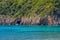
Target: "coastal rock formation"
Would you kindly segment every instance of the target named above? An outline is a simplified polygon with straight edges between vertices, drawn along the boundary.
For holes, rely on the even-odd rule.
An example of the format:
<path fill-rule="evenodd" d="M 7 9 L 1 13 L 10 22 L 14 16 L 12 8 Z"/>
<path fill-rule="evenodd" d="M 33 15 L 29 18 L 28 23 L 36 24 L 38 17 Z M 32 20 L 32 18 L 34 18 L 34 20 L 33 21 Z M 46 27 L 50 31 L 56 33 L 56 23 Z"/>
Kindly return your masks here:
<path fill-rule="evenodd" d="M 60 25 L 60 18 L 59 18 L 52 16 L 48 16 L 44 18 L 40 18 L 39 16 L 30 17 L 26 17 L 18 18 L 13 19 L 8 16 L 6 16 L 2 15 L 2 17 L 0 14 L 0 25 Z"/>
<path fill-rule="evenodd" d="M 19 18 L 15 18 L 17 19 L 13 19 L 15 20 L 11 22 L 11 25 L 20 25 L 21 23 L 21 19 Z"/>
<path fill-rule="evenodd" d="M 39 16 L 35 16 L 33 17 L 27 18 L 25 17 L 21 19 L 21 24 L 31 24 L 29 25 L 39 24 L 40 22 L 40 17 Z"/>
<path fill-rule="evenodd" d="M 48 16 L 48 25 L 60 25 L 60 18 L 59 18 L 55 16 Z"/>
<path fill-rule="evenodd" d="M 0 15 L 0 24 L 3 25 L 10 25 L 11 23 L 11 22 L 15 21 L 8 16 Z"/>
<path fill-rule="evenodd" d="M 53 18 L 50 16 L 46 17 L 48 18 L 48 25 L 53 25 Z"/>

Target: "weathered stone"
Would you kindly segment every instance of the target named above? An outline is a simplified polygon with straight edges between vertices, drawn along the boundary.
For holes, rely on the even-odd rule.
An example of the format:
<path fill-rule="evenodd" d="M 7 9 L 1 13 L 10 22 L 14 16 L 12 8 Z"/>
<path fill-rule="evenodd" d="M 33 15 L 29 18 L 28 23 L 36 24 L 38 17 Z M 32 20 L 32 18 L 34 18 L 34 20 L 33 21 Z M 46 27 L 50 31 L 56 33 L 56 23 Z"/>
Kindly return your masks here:
<path fill-rule="evenodd" d="M 40 18 L 39 16 L 30 17 L 26 17 L 16 18 L 13 19 L 8 16 L 2 15 L 0 15 L 0 25 L 21 25 L 19 24 L 24 25 L 60 25 L 60 18 L 59 18 L 52 16 L 48 15 L 50 16 L 44 18 Z"/>
<path fill-rule="evenodd" d="M 50 16 L 46 17 L 48 18 L 48 25 L 53 25 L 53 18 Z"/>
<path fill-rule="evenodd" d="M 25 24 L 30 25 L 39 24 L 40 22 L 40 17 L 38 16 L 34 16 L 36 17 L 29 17 L 31 18 L 25 17 L 24 16 L 21 20 L 21 24 Z"/>

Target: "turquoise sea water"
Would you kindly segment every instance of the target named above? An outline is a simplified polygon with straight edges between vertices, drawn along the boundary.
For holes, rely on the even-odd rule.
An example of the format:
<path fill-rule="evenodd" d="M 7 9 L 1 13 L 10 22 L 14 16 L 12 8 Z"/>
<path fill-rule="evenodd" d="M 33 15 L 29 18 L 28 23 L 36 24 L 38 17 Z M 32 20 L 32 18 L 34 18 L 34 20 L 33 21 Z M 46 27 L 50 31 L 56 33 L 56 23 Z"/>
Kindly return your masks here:
<path fill-rule="evenodd" d="M 60 40 L 60 26 L 45 26 L 33 25 L 0 25 L 0 40 Z"/>

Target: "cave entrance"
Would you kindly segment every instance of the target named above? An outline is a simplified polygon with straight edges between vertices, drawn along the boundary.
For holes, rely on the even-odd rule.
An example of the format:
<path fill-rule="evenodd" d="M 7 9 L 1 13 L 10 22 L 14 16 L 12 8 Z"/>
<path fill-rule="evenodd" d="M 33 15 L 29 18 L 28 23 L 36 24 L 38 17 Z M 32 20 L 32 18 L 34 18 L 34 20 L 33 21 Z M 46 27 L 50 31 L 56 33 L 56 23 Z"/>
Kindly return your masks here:
<path fill-rule="evenodd" d="M 19 19 L 17 22 L 16 20 L 16 24 L 20 24 L 21 21 Z"/>

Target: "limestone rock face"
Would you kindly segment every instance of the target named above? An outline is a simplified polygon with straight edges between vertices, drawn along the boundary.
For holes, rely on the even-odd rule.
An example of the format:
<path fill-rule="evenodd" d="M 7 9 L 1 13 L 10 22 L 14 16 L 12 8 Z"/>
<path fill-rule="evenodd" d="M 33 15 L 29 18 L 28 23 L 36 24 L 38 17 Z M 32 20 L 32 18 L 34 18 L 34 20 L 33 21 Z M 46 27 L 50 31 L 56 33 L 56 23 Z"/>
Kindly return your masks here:
<path fill-rule="evenodd" d="M 22 18 L 21 19 L 21 24 L 26 24 L 27 25 L 31 23 L 31 19 L 29 18 L 24 17 Z"/>
<path fill-rule="evenodd" d="M 38 17 L 35 17 L 31 18 L 31 24 L 39 24 L 40 22 L 40 17 L 36 16 Z"/>
<path fill-rule="evenodd" d="M 60 17 L 58 20 L 58 25 L 60 25 Z"/>
<path fill-rule="evenodd" d="M 30 17 L 26 17 L 18 18 L 13 19 L 8 16 L 6 16 L 2 15 L 2 17 L 0 14 L 0 25 L 60 25 L 60 18 L 59 18 L 52 16 L 48 16 L 44 18 L 40 18 L 39 16 Z"/>
<path fill-rule="evenodd" d="M 29 17 L 31 18 L 26 17 L 28 18 L 24 17 L 21 19 L 21 24 L 25 24 L 30 25 L 39 24 L 40 22 L 40 17 L 36 16 L 37 17 Z"/>
<path fill-rule="evenodd" d="M 51 16 L 48 16 L 48 25 L 53 25 L 53 20 Z"/>
<path fill-rule="evenodd" d="M 13 21 L 12 24 L 16 24 L 27 25 L 60 25 L 60 18 L 55 18 L 52 16 L 48 16 L 44 18 L 43 19 L 38 16 L 33 16 L 35 17 L 29 17 L 31 18 L 26 17 L 18 18 Z M 8 20 L 7 19 L 7 21 L 8 21 Z M 10 19 L 10 21 L 11 21 L 11 20 Z"/>
<path fill-rule="evenodd" d="M 60 18 L 53 16 L 48 16 L 48 25 L 60 25 Z"/>
<path fill-rule="evenodd" d="M 14 21 L 8 16 L 1 15 L 3 16 L 1 16 L 0 14 L 0 24 L 3 25 L 10 25 L 11 23 L 12 22 Z"/>

